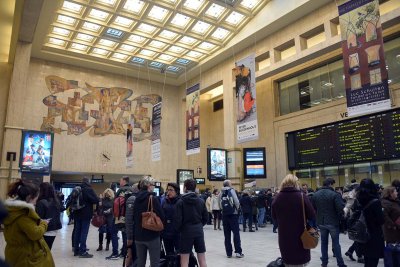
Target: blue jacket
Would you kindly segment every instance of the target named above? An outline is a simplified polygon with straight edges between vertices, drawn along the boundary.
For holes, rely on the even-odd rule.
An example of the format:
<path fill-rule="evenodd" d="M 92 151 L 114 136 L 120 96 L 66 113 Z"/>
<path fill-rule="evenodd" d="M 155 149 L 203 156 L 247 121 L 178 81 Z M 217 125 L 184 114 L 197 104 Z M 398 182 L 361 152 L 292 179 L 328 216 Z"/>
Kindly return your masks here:
<path fill-rule="evenodd" d="M 315 192 L 312 198 L 312 203 L 316 211 L 317 215 L 317 225 L 328 225 L 339 226 L 341 216 L 343 216 L 344 203 L 341 195 L 334 191 L 334 189 L 330 187 L 323 187 L 316 192 Z"/>

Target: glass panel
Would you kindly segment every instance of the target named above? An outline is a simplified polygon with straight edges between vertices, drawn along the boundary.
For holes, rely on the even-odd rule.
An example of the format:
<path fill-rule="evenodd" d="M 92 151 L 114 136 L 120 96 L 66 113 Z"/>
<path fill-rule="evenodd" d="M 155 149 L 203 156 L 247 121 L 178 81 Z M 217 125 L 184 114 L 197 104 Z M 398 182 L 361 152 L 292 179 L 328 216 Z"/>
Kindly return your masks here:
<path fill-rule="evenodd" d="M 369 162 L 367 163 L 354 164 L 354 168 L 355 178 L 357 181 L 360 181 L 365 178 L 371 178 L 371 165 Z"/>
<path fill-rule="evenodd" d="M 351 165 L 343 165 L 339 166 L 339 184 L 342 186 L 349 185 L 354 178 L 354 167 L 351 163 Z"/>
<path fill-rule="evenodd" d="M 388 161 L 381 161 L 379 162 L 372 162 L 371 165 L 371 176 L 375 183 L 377 183 L 381 185 L 384 185 L 386 182 L 386 185 L 389 185 L 390 181 L 390 177 L 389 166 Z"/>
<path fill-rule="evenodd" d="M 336 181 L 335 182 L 334 186 L 336 187 L 343 186 L 340 184 L 339 177 L 339 170 L 338 166 L 331 166 L 327 167 L 324 167 L 323 170 L 322 174 L 323 178 L 321 182 L 322 185 L 324 179 L 325 180 L 327 178 L 332 178 Z"/>
<path fill-rule="evenodd" d="M 396 39 L 390 41 L 384 44 L 385 52 L 385 57 L 386 63 L 388 67 L 388 71 L 390 84 L 391 85 L 398 83 L 400 83 L 400 38 L 396 38 Z"/>

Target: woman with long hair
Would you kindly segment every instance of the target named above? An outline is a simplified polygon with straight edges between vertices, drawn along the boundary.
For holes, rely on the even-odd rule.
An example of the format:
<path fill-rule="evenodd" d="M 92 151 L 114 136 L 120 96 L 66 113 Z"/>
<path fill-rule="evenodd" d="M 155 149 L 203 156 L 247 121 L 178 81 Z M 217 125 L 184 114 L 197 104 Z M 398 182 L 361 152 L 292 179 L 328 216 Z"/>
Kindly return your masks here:
<path fill-rule="evenodd" d="M 61 205 L 55 193 L 53 186 L 49 182 L 45 182 L 40 184 L 40 192 L 37 204 L 36 205 L 36 212 L 42 219 L 49 220 L 48 226 L 47 230 L 44 235 L 44 239 L 48 245 L 51 251 L 52 245 L 57 235 L 57 231 L 62 228 L 61 220 L 60 219 Z"/>
<path fill-rule="evenodd" d="M 9 214 L 4 221 L 4 236 L 7 244 L 5 250 L 5 258 L 7 263 L 14 267 L 51 267 L 55 266 L 50 250 L 43 237 L 48 227 L 48 220 L 41 219 L 35 210 L 35 205 L 39 196 L 39 187 L 30 183 L 19 180 L 9 186 L 8 196 L 11 198 L 5 201 L 5 205 Z"/>
<path fill-rule="evenodd" d="M 283 180 L 280 186 L 280 191 L 273 200 L 272 207 L 272 215 L 273 219 L 279 226 L 278 236 L 280 252 L 285 266 L 304 266 L 311 260 L 310 249 L 304 249 L 300 237 L 304 230 L 304 223 L 302 201 L 304 201 L 304 205 L 306 221 L 309 220 L 315 220 L 315 212 L 309 199 L 300 190 L 298 179 L 295 175 L 289 174 Z"/>
<path fill-rule="evenodd" d="M 381 202 L 382 208 L 383 206 L 384 220 L 385 220 L 383 229 L 385 241 L 388 243 L 400 243 L 400 203 L 398 199 L 398 193 L 395 187 L 389 186 L 384 189 L 383 192 Z"/>

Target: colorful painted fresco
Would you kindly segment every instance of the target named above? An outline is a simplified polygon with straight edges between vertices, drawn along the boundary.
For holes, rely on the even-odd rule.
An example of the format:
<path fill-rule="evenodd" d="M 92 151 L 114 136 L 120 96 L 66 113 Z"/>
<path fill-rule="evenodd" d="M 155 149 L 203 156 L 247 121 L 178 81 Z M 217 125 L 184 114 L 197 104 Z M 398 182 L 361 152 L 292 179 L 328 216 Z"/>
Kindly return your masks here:
<path fill-rule="evenodd" d="M 133 90 L 119 87 L 95 87 L 86 82 L 84 87 L 79 86 L 77 81 L 67 80 L 61 77 L 51 75 L 44 78 L 50 94 L 43 99 L 43 102 L 48 108 L 47 116 L 43 117 L 43 122 L 41 126 L 41 130 L 49 131 L 60 134 L 64 132 L 69 135 L 80 135 L 86 132 L 93 137 L 99 137 L 111 134 L 125 135 L 129 124 L 133 122 L 132 133 L 132 140 L 136 142 L 152 138 L 151 126 L 153 105 L 161 101 L 161 96 L 154 94 L 144 95 L 133 97 Z"/>

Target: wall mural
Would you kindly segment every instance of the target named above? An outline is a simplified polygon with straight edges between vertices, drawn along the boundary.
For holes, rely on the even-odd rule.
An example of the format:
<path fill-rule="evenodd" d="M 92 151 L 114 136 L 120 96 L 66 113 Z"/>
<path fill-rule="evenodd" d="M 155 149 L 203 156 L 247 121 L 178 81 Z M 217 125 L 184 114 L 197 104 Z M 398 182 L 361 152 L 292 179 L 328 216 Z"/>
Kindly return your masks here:
<path fill-rule="evenodd" d="M 45 78 L 46 85 L 51 94 L 44 98 L 43 102 L 48 108 L 47 116 L 43 118 L 43 122 L 41 126 L 41 130 L 48 131 L 60 134 L 65 132 L 69 135 L 80 135 L 88 131 L 90 137 L 99 137 L 114 134 L 125 135 L 129 124 L 133 122 L 132 136 L 135 143 L 147 139 L 151 139 L 152 131 L 151 133 L 152 110 L 154 105 L 162 101 L 161 96 L 155 94 L 143 95 L 132 98 L 133 90 L 119 87 L 94 87 L 86 82 L 84 87 L 79 87 L 78 82 L 71 80 L 67 80 L 61 77 L 50 75 Z"/>

